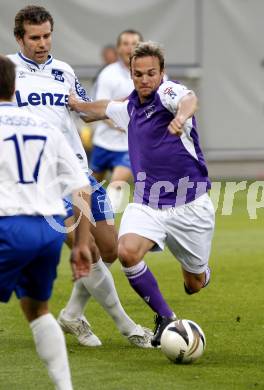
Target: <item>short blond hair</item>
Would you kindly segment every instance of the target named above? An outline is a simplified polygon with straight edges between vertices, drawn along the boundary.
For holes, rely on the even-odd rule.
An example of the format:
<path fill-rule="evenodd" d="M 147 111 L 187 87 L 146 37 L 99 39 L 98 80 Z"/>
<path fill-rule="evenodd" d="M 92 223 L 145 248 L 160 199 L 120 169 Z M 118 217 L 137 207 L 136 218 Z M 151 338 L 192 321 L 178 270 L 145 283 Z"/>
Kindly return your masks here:
<path fill-rule="evenodd" d="M 145 57 L 154 57 L 158 58 L 160 66 L 160 71 L 164 71 L 165 62 L 163 50 L 161 46 L 158 43 L 150 41 L 146 41 L 148 42 L 139 42 L 135 47 L 131 54 L 130 59 L 130 69 L 133 58 L 134 59 Z"/>

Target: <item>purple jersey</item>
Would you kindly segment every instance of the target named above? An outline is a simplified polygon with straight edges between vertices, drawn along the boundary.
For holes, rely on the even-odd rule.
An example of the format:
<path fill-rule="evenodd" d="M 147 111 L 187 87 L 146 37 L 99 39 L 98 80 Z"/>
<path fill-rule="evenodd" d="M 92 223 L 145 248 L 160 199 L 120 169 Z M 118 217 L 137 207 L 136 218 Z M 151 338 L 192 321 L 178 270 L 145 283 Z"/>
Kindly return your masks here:
<path fill-rule="evenodd" d="M 181 137 L 170 134 L 167 127 L 176 114 L 179 100 L 190 92 L 187 88 L 180 84 L 170 81 L 166 81 L 152 94 L 146 102 L 140 103 L 138 93 L 134 90 L 125 103 L 111 102 L 107 108 L 107 115 L 121 127 L 128 129 L 129 152 L 135 184 L 134 202 L 145 204 L 155 208 L 175 207 L 192 201 L 206 192 L 210 187 L 210 182 L 208 178 L 208 173 L 203 154 L 201 150 L 194 117 L 187 120 L 184 127 L 184 131 Z"/>

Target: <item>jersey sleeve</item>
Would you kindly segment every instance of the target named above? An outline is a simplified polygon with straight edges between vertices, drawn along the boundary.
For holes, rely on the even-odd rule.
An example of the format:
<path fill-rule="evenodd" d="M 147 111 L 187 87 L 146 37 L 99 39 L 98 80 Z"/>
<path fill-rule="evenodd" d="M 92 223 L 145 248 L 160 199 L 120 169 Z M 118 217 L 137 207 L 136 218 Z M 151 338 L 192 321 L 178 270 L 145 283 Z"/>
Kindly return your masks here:
<path fill-rule="evenodd" d="M 90 97 L 85 89 L 80 82 L 76 76 L 75 77 L 75 84 L 74 89 L 77 96 L 80 100 L 88 102 L 92 101 L 91 97 Z"/>
<path fill-rule="evenodd" d="M 108 105 L 106 109 L 106 113 L 107 117 L 114 121 L 117 126 L 127 131 L 130 118 L 127 110 L 128 100 L 123 102 L 111 101 Z"/>
<path fill-rule="evenodd" d="M 173 82 L 174 81 L 166 81 L 159 87 L 158 92 L 162 105 L 169 111 L 175 115 L 177 111 L 178 104 L 181 99 L 182 98 L 193 91 L 190 90 L 185 86 L 181 84 Z"/>
<path fill-rule="evenodd" d="M 74 191 L 82 188 L 90 184 L 90 183 L 86 175 L 82 169 L 78 160 L 78 159 L 68 144 L 63 134 L 57 132 L 57 141 L 59 146 L 58 155 L 57 172 L 57 176 L 61 186 L 62 198 L 70 194 Z"/>
<path fill-rule="evenodd" d="M 79 100 L 86 101 L 92 101 L 91 97 L 89 95 L 78 79 L 75 73 L 73 68 L 68 64 L 67 63 L 63 63 L 66 68 L 67 72 L 66 71 L 67 80 L 69 84 L 69 89 L 74 93 Z"/>

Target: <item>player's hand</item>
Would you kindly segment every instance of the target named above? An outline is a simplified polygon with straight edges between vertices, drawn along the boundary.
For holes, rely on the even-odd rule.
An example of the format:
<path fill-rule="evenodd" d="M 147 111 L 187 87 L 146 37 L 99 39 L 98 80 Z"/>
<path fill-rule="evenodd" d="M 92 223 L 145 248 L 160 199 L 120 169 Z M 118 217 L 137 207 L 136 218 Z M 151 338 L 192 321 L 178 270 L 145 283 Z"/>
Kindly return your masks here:
<path fill-rule="evenodd" d="M 92 264 L 94 262 L 99 258 L 99 252 L 95 242 L 94 238 L 91 233 L 85 234 L 85 238 L 79 239 L 81 240 L 73 245 L 71 256 L 71 265 L 73 277 L 74 281 L 89 274 L 91 270 Z"/>
<path fill-rule="evenodd" d="M 70 262 L 71 262 L 72 273 L 74 281 L 89 274 L 91 270 L 92 260 L 92 253 L 88 245 L 83 245 L 81 246 L 74 246 L 72 250 L 71 258 Z"/>
<path fill-rule="evenodd" d="M 178 115 L 178 117 L 176 114 L 176 116 L 170 123 L 168 127 L 169 132 L 174 135 L 179 136 L 181 136 L 182 135 L 185 121 L 184 118 Z"/>
<path fill-rule="evenodd" d="M 68 105 L 70 108 L 70 109 L 74 111 L 79 112 L 77 108 L 77 103 L 79 103 L 78 98 L 77 100 L 76 95 L 72 92 L 74 91 L 70 91 L 68 99 Z"/>

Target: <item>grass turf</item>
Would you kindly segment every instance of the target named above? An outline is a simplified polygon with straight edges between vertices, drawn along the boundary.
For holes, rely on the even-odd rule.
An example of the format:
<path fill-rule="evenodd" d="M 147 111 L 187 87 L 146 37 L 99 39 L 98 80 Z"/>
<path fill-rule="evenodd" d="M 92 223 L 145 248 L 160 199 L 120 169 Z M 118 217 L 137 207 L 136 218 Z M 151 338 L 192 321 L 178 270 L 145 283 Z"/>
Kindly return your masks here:
<path fill-rule="evenodd" d="M 264 330 L 263 307 L 263 289 L 262 284 L 264 271 L 263 252 L 263 225 L 264 209 L 258 210 L 258 219 L 249 220 L 246 204 L 246 191 L 240 191 L 235 198 L 232 216 L 221 216 L 222 195 L 217 213 L 216 230 L 212 249 L 211 264 L 213 272 L 211 284 L 197 295 L 188 296 L 184 293 L 180 268 L 176 260 L 166 251 L 161 254 L 149 254 L 146 261 L 159 281 L 160 287 L 166 298 L 180 317 L 194 320 L 203 327 L 207 340 L 207 348 L 202 358 L 192 365 L 182 366 L 172 364 L 163 355 L 160 350 L 142 350 L 132 346 L 119 334 L 112 321 L 93 299 L 89 304 L 86 312 L 95 332 L 103 342 L 103 347 L 92 349 L 79 346 L 73 337 L 66 336 L 74 386 L 75 390 L 98 389 L 115 390 L 154 390 L 158 389 L 197 390 L 229 390 L 264 389 L 264 377 L 263 338 Z M 13 297 L 9 304 L 0 306 L 0 390 L 29 390 L 33 389 L 48 390 L 53 388 L 46 371 L 36 354 L 30 330 L 20 311 L 17 300 Z M 126 310 L 135 321 L 149 327 L 153 326 L 153 314 L 129 286 L 117 263 L 111 268 L 121 300 Z M 56 316 L 69 298 L 72 285 L 69 267 L 67 263 L 68 251 L 64 248 L 58 276 L 50 306 L 52 313 Z"/>

